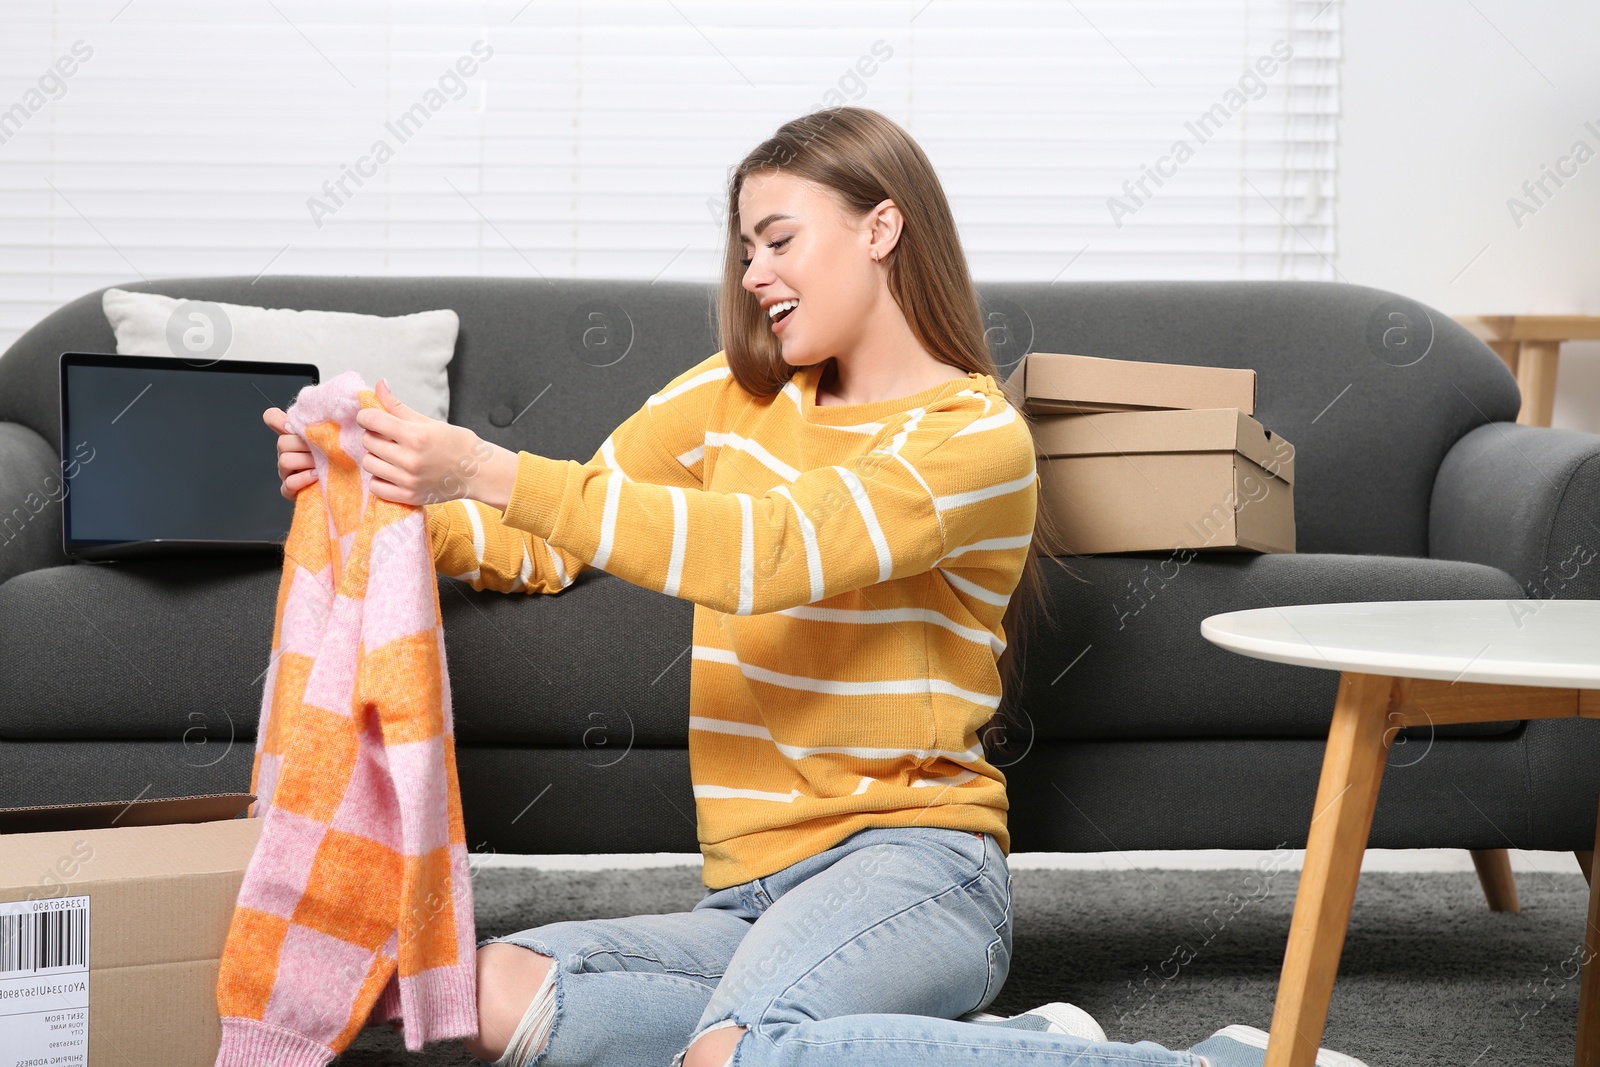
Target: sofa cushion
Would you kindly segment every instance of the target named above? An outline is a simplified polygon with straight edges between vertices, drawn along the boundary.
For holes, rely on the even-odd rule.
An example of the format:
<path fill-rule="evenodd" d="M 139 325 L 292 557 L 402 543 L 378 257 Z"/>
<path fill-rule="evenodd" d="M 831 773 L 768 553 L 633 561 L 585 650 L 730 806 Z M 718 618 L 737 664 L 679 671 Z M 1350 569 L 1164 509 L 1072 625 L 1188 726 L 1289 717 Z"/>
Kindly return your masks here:
<path fill-rule="evenodd" d="M 1140 849 L 1304 847 L 1324 746 L 1320 740 L 1189 740 L 1042 743 L 1007 774 L 1014 850 L 1117 852 Z M 1593 797 L 1600 788 L 1600 763 L 1583 757 L 1600 737 L 1600 721 L 1563 719 L 1533 721 L 1516 739 L 1441 739 L 1420 762 L 1393 758 L 1384 773 L 1369 848 L 1516 848 L 1567 851 L 1593 844 L 1594 810 L 1573 797 Z M 460 746 L 456 752 L 467 841 L 473 853 L 695 852 L 695 805 L 684 749 L 635 749 L 619 762 L 602 761 L 589 752 L 520 746 Z M 163 741 L 0 741 L 0 806 L 180 796 L 249 789 L 252 746 L 247 743 L 178 751 Z"/>
<path fill-rule="evenodd" d="M 203 558 L 72 565 L 28 572 L 0 586 L 0 739 L 170 738 L 192 746 L 256 736 L 282 564 L 275 555 L 245 559 Z M 591 762 L 602 763 L 630 746 L 685 746 L 687 731 L 692 604 L 641 588 L 592 569 L 559 595 L 481 593 L 452 578 L 438 579 L 456 735 L 461 744 L 531 744 L 587 749 Z"/>
<path fill-rule="evenodd" d="M 1205 737 L 1326 738 L 1340 672 L 1257 659 L 1221 648 L 1201 636 L 1200 623 L 1207 616 L 1230 611 L 1296 604 L 1390 600 L 1522 598 L 1525 594 L 1507 573 L 1481 564 L 1376 555 L 1175 551 L 1043 559 L 1050 591 L 1046 604 L 1052 619 L 1039 619 L 1024 645 L 1026 706 L 1022 732 L 1042 740 Z M 1475 723 L 1403 730 L 1406 737 L 1491 735 L 1513 731 L 1517 723 Z"/>
<path fill-rule="evenodd" d="M 1027 732 L 1040 740 L 1211 737 L 1326 737 L 1338 672 L 1266 662 L 1223 650 L 1200 637 L 1200 620 L 1213 613 L 1267 605 L 1355 600 L 1518 597 L 1521 591 L 1504 572 L 1477 564 L 1376 556 L 1208 553 L 1181 563 L 1178 553 L 1145 553 L 1047 561 L 1055 625 L 1042 621 L 1024 648 Z M 0 739 L 171 738 L 190 747 L 256 735 L 281 567 L 274 556 L 246 561 L 216 559 L 80 564 L 20 574 L 0 587 Z M 600 764 L 634 747 L 683 747 L 687 731 L 692 605 L 590 569 L 562 594 L 538 595 L 479 592 L 454 579 L 439 578 L 456 735 L 462 744 L 539 745 L 585 749 Z M 1437 736 L 1504 734 L 1516 723 L 1438 726 Z M 1073 580 L 1061 567 L 1072 566 L 1087 582 Z"/>
<path fill-rule="evenodd" d="M 447 367 L 455 351 L 460 323 L 452 309 L 425 310 L 398 316 L 380 316 L 333 311 L 288 309 L 205 301 L 110 288 L 102 293 L 103 308 L 117 338 L 117 354 L 192 358 L 197 361 L 230 360 L 310 363 L 316 365 L 323 383 L 345 371 L 356 371 L 370 389 L 383 377 L 397 397 L 413 409 L 434 419 L 448 419 L 449 403 Z M 189 323 L 198 315 L 209 321 Z"/>

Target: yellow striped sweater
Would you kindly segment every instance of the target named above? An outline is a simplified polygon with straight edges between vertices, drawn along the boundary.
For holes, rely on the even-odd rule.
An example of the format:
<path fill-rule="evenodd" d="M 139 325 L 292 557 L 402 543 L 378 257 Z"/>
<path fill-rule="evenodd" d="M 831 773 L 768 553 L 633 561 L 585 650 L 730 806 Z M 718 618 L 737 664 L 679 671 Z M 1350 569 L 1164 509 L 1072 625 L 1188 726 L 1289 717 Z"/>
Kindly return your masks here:
<path fill-rule="evenodd" d="M 774 398 L 755 398 L 739 387 L 720 351 L 672 379 L 614 431 L 587 464 L 519 452 L 515 483 L 504 511 L 467 499 L 426 506 L 435 569 L 479 589 L 558 593 L 588 566 L 694 603 L 689 752 L 706 886 L 720 888 L 771 874 L 869 827 L 927 825 L 993 833 L 1009 854 L 1005 775 L 986 760 L 976 732 L 992 716 L 1001 692 L 997 660 L 1007 638 L 1000 621 L 1030 552 L 1039 486 L 1031 433 L 991 375 L 971 373 L 906 397 L 864 404 L 819 406 L 814 399 L 823 364 L 800 368 Z"/>

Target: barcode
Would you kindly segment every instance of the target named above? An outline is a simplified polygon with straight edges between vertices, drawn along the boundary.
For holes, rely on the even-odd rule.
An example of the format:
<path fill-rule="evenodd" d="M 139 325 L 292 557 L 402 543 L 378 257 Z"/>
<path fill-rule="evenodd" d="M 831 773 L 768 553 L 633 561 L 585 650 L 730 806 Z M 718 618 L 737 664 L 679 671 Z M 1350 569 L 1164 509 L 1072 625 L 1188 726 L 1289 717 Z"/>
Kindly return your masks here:
<path fill-rule="evenodd" d="M 63 966 L 86 966 L 87 908 L 75 908 L 29 914 L 0 915 L 0 973 Z"/>

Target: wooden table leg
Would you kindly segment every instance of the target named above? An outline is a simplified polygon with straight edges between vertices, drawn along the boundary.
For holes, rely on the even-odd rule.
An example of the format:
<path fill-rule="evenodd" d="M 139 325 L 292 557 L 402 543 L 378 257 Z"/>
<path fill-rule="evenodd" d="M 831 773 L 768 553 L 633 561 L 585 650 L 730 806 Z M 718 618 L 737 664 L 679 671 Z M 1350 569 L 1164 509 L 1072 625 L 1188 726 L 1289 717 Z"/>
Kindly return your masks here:
<path fill-rule="evenodd" d="M 1600 1067 L 1600 962 L 1595 959 L 1600 950 L 1600 890 L 1590 878 L 1590 891 L 1584 942 L 1585 946 L 1580 981 L 1575 1067 Z M 1600 812 L 1597 812 L 1595 851 L 1600 851 Z"/>
<path fill-rule="evenodd" d="M 1523 402 L 1516 421 L 1525 425 L 1549 427 L 1551 423 L 1561 341 L 1522 341 L 1517 360 L 1516 375 Z"/>
<path fill-rule="evenodd" d="M 1470 849 L 1471 855 L 1479 881 L 1491 910 L 1515 913 L 1520 911 L 1519 900 L 1507 849 Z"/>
<path fill-rule="evenodd" d="M 1341 675 L 1318 788 L 1271 1025 L 1264 1067 L 1312 1067 L 1321 1039 L 1385 763 L 1396 728 L 1389 725 L 1389 714 L 1398 710 L 1407 692 L 1408 680 L 1348 671 Z"/>

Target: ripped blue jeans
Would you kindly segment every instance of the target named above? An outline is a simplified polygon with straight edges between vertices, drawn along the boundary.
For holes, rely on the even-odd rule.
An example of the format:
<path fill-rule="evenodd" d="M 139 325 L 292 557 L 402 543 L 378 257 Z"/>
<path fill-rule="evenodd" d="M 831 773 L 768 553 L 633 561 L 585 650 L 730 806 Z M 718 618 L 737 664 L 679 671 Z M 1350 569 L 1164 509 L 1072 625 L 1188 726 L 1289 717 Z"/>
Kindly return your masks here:
<path fill-rule="evenodd" d="M 875 1067 L 937 1067 L 944 1064 L 1200 1067 L 1201 1057 L 1146 1041 L 1098 1043 L 1071 1036 L 957 1019 L 992 1003 L 1008 975 L 1012 948 L 1011 879 L 1004 855 L 992 836 L 940 827 L 862 829 L 830 849 L 743 884 L 711 891 L 687 913 L 564 921 L 478 942 L 511 942 L 553 958 L 555 1014 L 545 1046 L 519 1067 L 677 1067 L 687 1046 L 703 1033 L 729 1025 L 748 1029 L 733 1052 L 733 1066 L 871 1064 Z"/>

